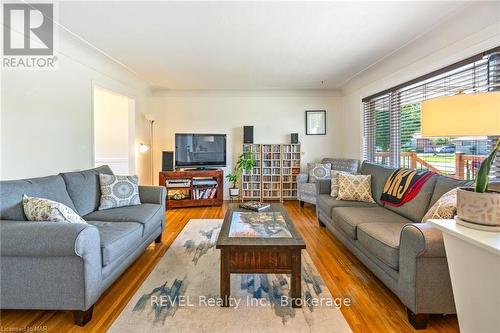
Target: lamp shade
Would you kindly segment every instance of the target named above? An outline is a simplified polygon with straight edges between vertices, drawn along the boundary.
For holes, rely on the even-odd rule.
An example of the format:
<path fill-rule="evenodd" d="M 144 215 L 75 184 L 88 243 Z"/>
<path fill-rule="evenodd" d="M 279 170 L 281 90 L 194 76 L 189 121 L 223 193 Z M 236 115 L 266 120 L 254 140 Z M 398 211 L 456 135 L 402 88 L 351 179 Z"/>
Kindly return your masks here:
<path fill-rule="evenodd" d="M 444 136 L 491 136 L 500 134 L 500 92 L 486 92 L 488 93 L 466 94 L 462 94 L 432 99 L 422 102 L 422 107 L 421 111 L 422 121 L 421 125 L 423 137 Z"/>

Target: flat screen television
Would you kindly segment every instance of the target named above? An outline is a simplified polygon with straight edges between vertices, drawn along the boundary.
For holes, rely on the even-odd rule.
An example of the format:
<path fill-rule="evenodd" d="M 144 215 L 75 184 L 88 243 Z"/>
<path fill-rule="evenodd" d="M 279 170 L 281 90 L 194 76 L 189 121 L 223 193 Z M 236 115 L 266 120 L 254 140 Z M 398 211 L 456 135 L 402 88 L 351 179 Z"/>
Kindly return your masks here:
<path fill-rule="evenodd" d="M 195 168 L 218 167 L 226 167 L 226 134 L 197 134 L 175 133 L 175 163 L 177 168 Z"/>

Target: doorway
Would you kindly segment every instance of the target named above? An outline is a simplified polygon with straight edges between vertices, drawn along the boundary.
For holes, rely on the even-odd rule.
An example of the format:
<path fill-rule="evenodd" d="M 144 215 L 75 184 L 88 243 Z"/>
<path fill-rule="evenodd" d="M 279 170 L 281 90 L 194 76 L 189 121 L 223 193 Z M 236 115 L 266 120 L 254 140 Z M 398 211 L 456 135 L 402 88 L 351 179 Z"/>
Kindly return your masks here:
<path fill-rule="evenodd" d="M 93 85 L 93 108 L 94 130 L 94 166 L 109 165 L 113 172 L 119 175 L 131 175 L 135 174 L 135 151 L 134 147 L 135 141 L 135 99 L 129 97 L 104 88 L 96 85 Z"/>

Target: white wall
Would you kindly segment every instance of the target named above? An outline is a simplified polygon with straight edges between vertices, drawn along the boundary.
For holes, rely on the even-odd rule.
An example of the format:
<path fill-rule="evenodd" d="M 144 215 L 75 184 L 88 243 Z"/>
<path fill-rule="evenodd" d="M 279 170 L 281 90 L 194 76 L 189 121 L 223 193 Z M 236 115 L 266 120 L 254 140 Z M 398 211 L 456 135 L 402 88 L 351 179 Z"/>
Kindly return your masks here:
<path fill-rule="evenodd" d="M 228 167 L 224 169 L 225 175 L 229 171 L 238 155 L 241 153 L 243 141 L 243 125 L 254 125 L 254 143 L 290 143 L 290 133 L 297 132 L 302 146 L 302 166 L 311 161 L 318 161 L 325 156 L 338 156 L 342 150 L 340 122 L 340 98 L 333 96 L 337 93 L 330 91 L 217 91 L 187 91 L 185 92 L 171 92 L 151 99 L 150 111 L 156 118 L 154 166 L 156 176 L 161 167 L 161 150 L 175 150 L 174 133 L 190 132 L 199 133 L 222 133 L 227 134 L 227 161 Z M 323 109 L 327 110 L 327 135 L 321 136 L 305 136 L 305 110 Z M 227 195 L 228 183 L 226 182 L 225 195 Z"/>
<path fill-rule="evenodd" d="M 391 87 L 397 85 L 500 45 L 500 13 L 496 10 L 491 10 L 492 3 L 484 3 L 478 6 L 476 3 L 473 10 L 467 7 L 453 16 L 445 20 L 438 26 L 398 51 L 369 68 L 346 84 L 342 90 L 342 137 L 343 147 L 342 156 L 349 158 L 362 158 L 362 129 L 363 125 L 361 99 Z"/>
<path fill-rule="evenodd" d="M 150 90 L 133 75 L 72 36 L 60 30 L 59 37 L 58 68 L 54 70 L 37 71 L 21 70 L 2 71 L 1 108 L 1 162 L 0 179 L 10 179 L 43 176 L 64 171 L 80 170 L 93 167 L 92 85 L 96 84 L 136 99 L 136 108 L 137 114 L 145 113 L 146 99 Z M 142 141 L 144 133 L 141 129 L 147 125 L 139 116 L 136 122 L 138 129 L 136 141 Z M 141 173 L 148 160 L 138 155 L 140 160 L 138 172 Z"/>

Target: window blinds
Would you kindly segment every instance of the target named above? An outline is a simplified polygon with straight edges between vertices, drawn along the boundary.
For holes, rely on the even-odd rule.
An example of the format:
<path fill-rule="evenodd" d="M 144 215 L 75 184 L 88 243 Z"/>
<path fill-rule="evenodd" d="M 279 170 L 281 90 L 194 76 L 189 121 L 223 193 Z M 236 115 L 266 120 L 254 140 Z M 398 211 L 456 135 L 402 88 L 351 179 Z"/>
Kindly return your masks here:
<path fill-rule="evenodd" d="M 425 169 L 461 178 L 473 178 L 476 170 L 483 158 L 491 148 L 496 138 L 488 137 L 423 138 L 420 134 L 421 129 L 420 116 L 420 103 L 427 99 L 464 93 L 475 93 L 489 91 L 500 88 L 500 47 L 484 53 L 393 88 L 363 99 L 364 141 L 364 158 L 369 161 L 395 167 L 409 167 Z M 500 157 L 493 168 L 493 174 L 500 177 Z"/>

